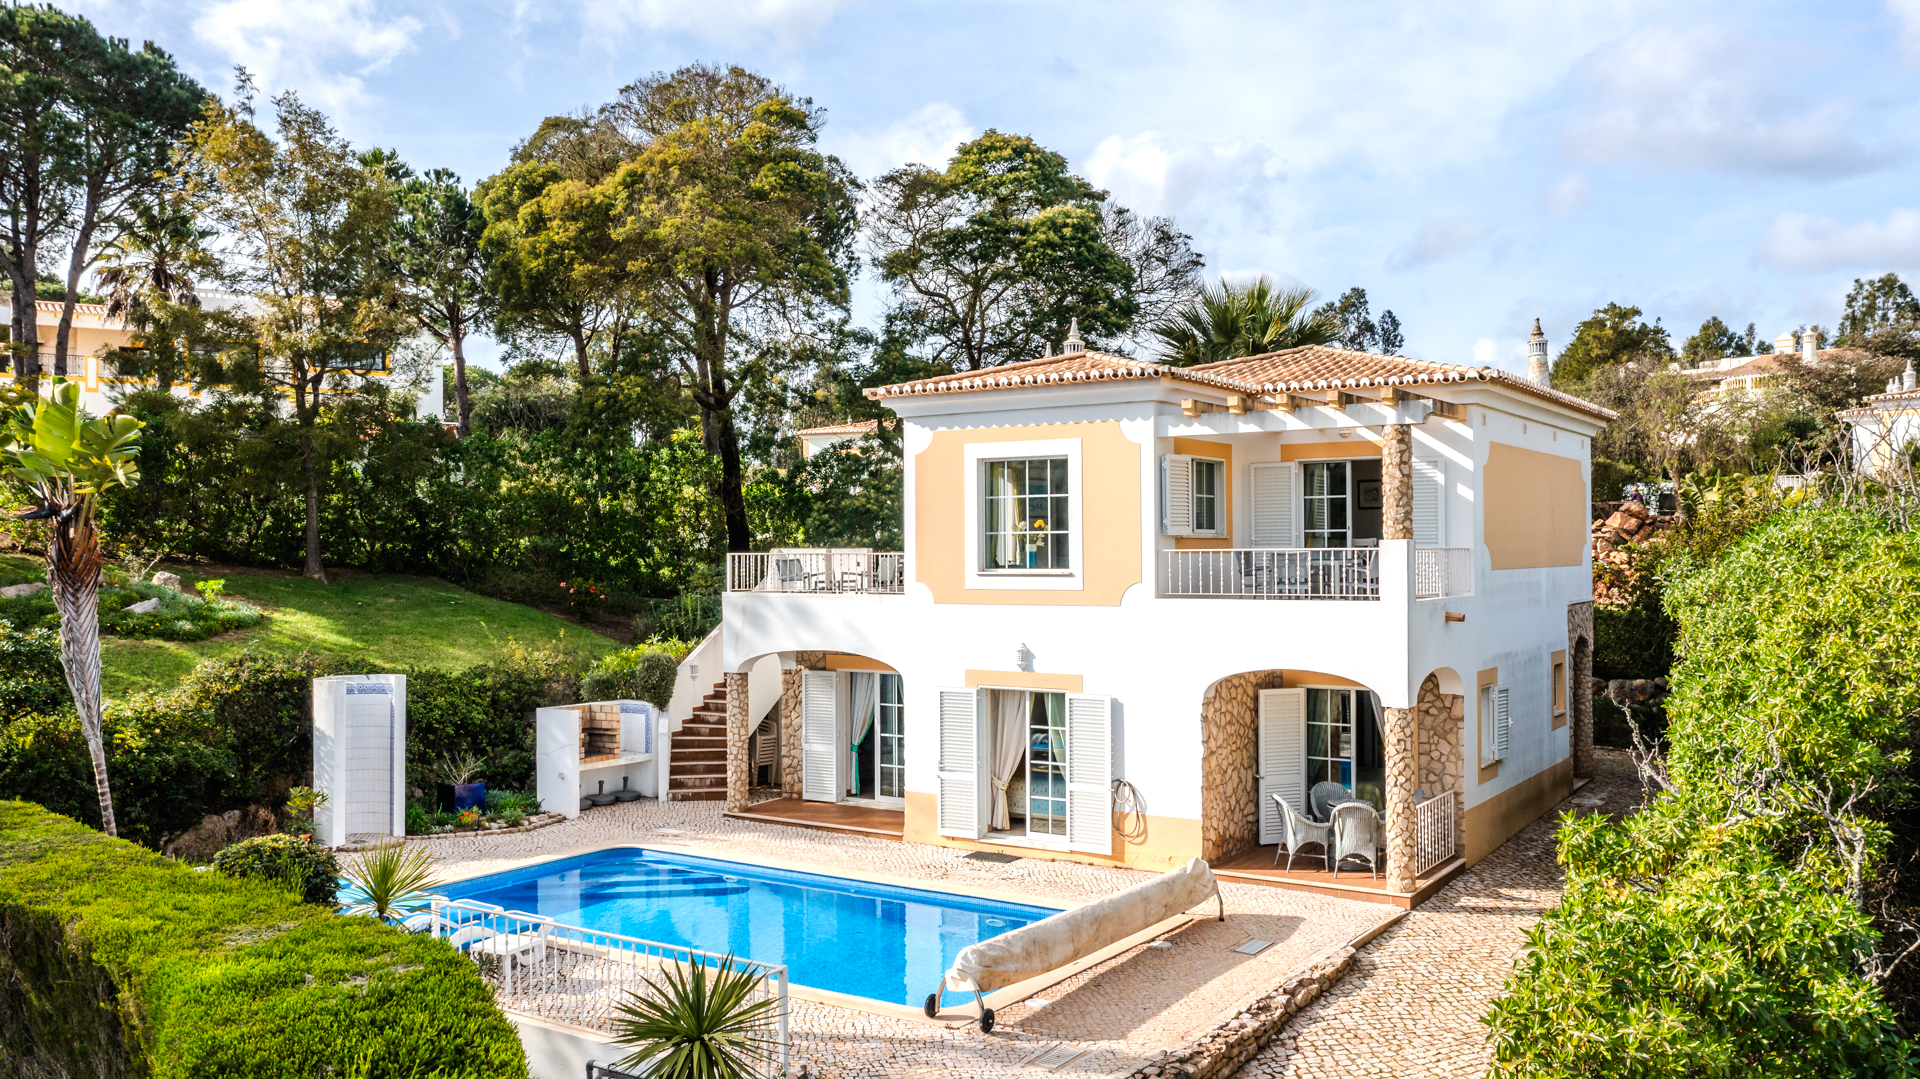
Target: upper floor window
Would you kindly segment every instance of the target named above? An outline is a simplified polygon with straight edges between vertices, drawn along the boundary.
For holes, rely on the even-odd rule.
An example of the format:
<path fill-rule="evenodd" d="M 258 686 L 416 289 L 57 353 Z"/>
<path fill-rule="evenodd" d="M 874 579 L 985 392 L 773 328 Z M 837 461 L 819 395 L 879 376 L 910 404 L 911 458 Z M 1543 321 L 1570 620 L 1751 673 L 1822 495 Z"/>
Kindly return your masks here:
<path fill-rule="evenodd" d="M 1070 568 L 1068 458 L 1063 456 L 986 461 L 983 501 L 984 568 L 991 570 L 1066 570 Z"/>
<path fill-rule="evenodd" d="M 1199 535 L 1223 536 L 1227 533 L 1225 495 L 1225 461 L 1181 454 L 1169 454 L 1162 457 L 1163 533 L 1174 536 Z"/>
<path fill-rule="evenodd" d="M 1306 462 L 1302 467 L 1304 546 L 1310 548 L 1344 548 L 1351 545 L 1351 521 L 1349 499 L 1349 463 L 1344 461 Z"/>

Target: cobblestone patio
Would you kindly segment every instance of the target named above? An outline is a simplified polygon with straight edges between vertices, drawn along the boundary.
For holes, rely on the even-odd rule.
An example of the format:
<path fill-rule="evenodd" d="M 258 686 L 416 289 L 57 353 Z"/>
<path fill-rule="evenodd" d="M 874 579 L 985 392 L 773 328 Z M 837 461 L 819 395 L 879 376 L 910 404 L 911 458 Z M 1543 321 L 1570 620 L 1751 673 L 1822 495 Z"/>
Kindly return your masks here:
<path fill-rule="evenodd" d="M 1178 1046 L 1330 951 L 1375 928 L 1397 913 L 1390 907 L 1258 886 L 1223 885 L 1228 919 L 1223 925 L 1210 917 L 1115 957 L 1042 992 L 1041 998 L 1000 1009 L 993 1034 L 795 1000 L 792 1013 L 795 1071 L 805 1064 L 814 1077 L 1041 1074 L 1021 1065 L 1039 1048 L 1059 1041 L 1086 1051 L 1060 1074 L 1105 1075 L 1126 1072 L 1158 1049 Z M 962 891 L 973 889 L 1063 903 L 1094 899 L 1150 877 L 1138 871 L 1029 859 L 1003 864 L 973 861 L 958 850 L 723 818 L 719 802 L 662 802 L 644 800 L 592 810 L 573 821 L 523 834 L 436 838 L 431 847 L 443 872 L 464 877 L 614 844 L 637 844 L 710 856 L 840 873 L 879 875 Z M 1251 936 L 1276 942 L 1255 957 L 1231 951 Z"/>
<path fill-rule="evenodd" d="M 1553 854 L 1560 813 L 1570 810 L 1621 813 L 1640 802 L 1642 793 L 1627 753 L 1596 748 L 1595 777 L 1569 800 L 1473 867 L 1357 953 L 1353 968 L 1327 995 L 1302 1012 L 1287 1031 L 1238 1073 L 1240 1079 L 1387 1077 L 1480 1077 L 1492 1065 L 1481 1017 L 1506 980 L 1530 927 L 1558 901 L 1562 879 Z"/>

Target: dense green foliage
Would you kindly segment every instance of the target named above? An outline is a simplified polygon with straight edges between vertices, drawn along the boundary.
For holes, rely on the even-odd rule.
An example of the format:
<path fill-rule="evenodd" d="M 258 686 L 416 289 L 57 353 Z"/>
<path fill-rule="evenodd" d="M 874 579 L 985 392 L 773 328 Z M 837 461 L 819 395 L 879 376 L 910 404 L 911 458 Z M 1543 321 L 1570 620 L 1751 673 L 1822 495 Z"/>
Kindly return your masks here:
<path fill-rule="evenodd" d="M 1647 358 L 1665 363 L 1674 353 L 1668 335 L 1657 318 L 1651 324 L 1643 320 L 1641 309 L 1609 302 L 1578 325 L 1572 338 L 1553 364 L 1553 379 L 1556 386 L 1575 386 L 1585 381 L 1597 370 Z"/>
<path fill-rule="evenodd" d="M 1216 285 L 1207 285 L 1192 302 L 1176 310 L 1170 321 L 1154 330 L 1164 359 L 1175 366 L 1190 366 L 1305 346 L 1335 343 L 1344 330 L 1340 312 L 1324 308 L 1308 311 L 1315 294 L 1306 288 L 1278 289 L 1269 277 L 1263 277 L 1239 286 L 1224 278 Z"/>
<path fill-rule="evenodd" d="M 1919 936 L 1901 869 L 1913 856 L 1911 750 L 1920 709 L 1920 680 L 1907 643 L 1920 616 L 1920 536 L 1865 510 L 1805 504 L 1778 514 L 1708 563 L 1678 556 L 1664 568 L 1667 606 L 1680 628 L 1664 787 L 1649 807 L 1618 822 L 1593 815 L 1563 827 L 1559 853 L 1568 877 L 1562 904 L 1532 930 L 1529 951 L 1491 1015 L 1497 1058 L 1508 1075 L 1906 1075 L 1915 1069 L 1914 1049 L 1901 1030 L 1915 1018 L 1911 973 L 1897 957 Z"/>
<path fill-rule="evenodd" d="M 334 908 L 341 869 L 337 859 L 330 850 L 289 835 L 268 835 L 242 840 L 219 851 L 212 862 L 214 869 L 230 877 L 258 879 L 278 883 L 292 891 L 297 887 L 304 902 Z"/>
<path fill-rule="evenodd" d="M 0 1071 L 6 1074 L 150 1075 L 160 1079 L 305 1079 L 330 1073 L 390 1079 L 437 1075 L 450 1079 L 523 1079 L 528 1070 L 516 1031 L 496 1007 L 472 963 L 445 942 L 299 902 L 280 885 L 196 871 L 32 806 L 0 802 L 0 1024 Z"/>
<path fill-rule="evenodd" d="M 0 716 L 9 716 L 24 712 L 50 712 L 71 699 L 61 663 L 56 631 L 44 628 L 17 630 L 10 622 L 0 622 Z"/>
<path fill-rule="evenodd" d="M 670 699 L 677 679 L 677 658 L 645 644 L 603 657 L 583 678 L 583 695 L 590 700 L 628 699 L 646 701 L 664 709 Z"/>

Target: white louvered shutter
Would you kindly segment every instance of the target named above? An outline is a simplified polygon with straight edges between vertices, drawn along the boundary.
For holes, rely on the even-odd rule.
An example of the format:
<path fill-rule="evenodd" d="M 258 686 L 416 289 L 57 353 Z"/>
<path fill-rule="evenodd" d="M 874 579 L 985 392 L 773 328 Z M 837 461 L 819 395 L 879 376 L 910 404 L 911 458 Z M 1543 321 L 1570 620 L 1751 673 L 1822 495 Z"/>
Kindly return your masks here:
<path fill-rule="evenodd" d="M 984 834 L 987 819 L 985 741 L 983 729 L 988 712 L 985 689 L 938 689 L 939 724 L 937 813 L 938 833 L 943 836 L 977 839 Z"/>
<path fill-rule="evenodd" d="M 1503 685 L 1494 687 L 1494 750 L 1496 759 L 1503 760 L 1509 756 L 1511 719 L 1510 708 L 1510 687 Z"/>
<path fill-rule="evenodd" d="M 1413 461 L 1412 482 L 1412 530 L 1415 547 L 1444 547 L 1443 509 L 1445 488 L 1445 476 L 1442 460 L 1435 458 L 1418 458 Z"/>
<path fill-rule="evenodd" d="M 1257 784 L 1259 839 L 1260 844 L 1279 843 L 1285 838 L 1285 828 L 1278 808 L 1273 802 L 1272 795 L 1279 794 L 1298 812 L 1306 815 L 1305 689 L 1268 689 L 1259 692 L 1258 707 Z"/>
<path fill-rule="evenodd" d="M 801 699 L 803 800 L 837 802 L 840 789 L 839 765 L 840 759 L 836 699 L 837 676 L 835 672 L 807 670 L 802 672 Z"/>
<path fill-rule="evenodd" d="M 1161 457 L 1163 534 L 1174 536 L 1192 535 L 1192 459 L 1190 455 L 1166 454 Z"/>
<path fill-rule="evenodd" d="M 1070 850 L 1110 855 L 1112 838 L 1112 772 L 1111 697 L 1093 695 L 1067 694 L 1067 836 Z"/>
<path fill-rule="evenodd" d="M 1298 546 L 1295 536 L 1295 498 L 1297 465 L 1290 464 L 1259 464 L 1251 467 L 1252 505 L 1252 546 L 1256 548 L 1290 548 Z"/>

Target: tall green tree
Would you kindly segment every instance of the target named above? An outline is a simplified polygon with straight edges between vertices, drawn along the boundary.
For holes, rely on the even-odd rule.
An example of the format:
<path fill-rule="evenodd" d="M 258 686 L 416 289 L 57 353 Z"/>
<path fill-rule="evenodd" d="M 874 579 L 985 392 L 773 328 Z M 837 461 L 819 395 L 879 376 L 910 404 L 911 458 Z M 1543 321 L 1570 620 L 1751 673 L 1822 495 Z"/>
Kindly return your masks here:
<path fill-rule="evenodd" d="M 65 57 L 89 52 L 97 33 L 88 22 L 47 7 L 8 5 L 0 8 L 0 214 L 4 215 L 6 233 L 0 248 L 0 262 L 11 282 L 13 364 L 16 379 L 36 381 L 40 370 L 36 302 L 43 248 L 68 226 L 73 199 L 79 141 Z"/>
<path fill-rule="evenodd" d="M 459 437 L 471 434 L 471 408 L 464 343 L 470 331 L 487 316 L 486 267 L 481 248 L 485 217 L 461 187 L 457 176 L 447 170 L 433 170 L 424 176 L 407 180 L 398 190 L 398 212 L 384 254 L 400 306 L 421 330 L 450 350 L 454 368 L 454 393 Z"/>
<path fill-rule="evenodd" d="M 1387 354 L 1397 354 L 1404 344 L 1404 334 L 1400 319 L 1390 310 L 1384 310 L 1377 321 L 1371 317 L 1366 290 L 1355 286 L 1341 295 L 1338 300 L 1325 303 L 1315 310 L 1314 315 L 1327 315 L 1337 323 L 1339 331 L 1334 343 L 1342 348 L 1357 351 L 1377 351 Z"/>
<path fill-rule="evenodd" d="M 50 522 L 46 552 L 47 574 L 59 616 L 62 663 L 89 749 L 106 834 L 117 835 L 102 729 L 101 663 L 98 624 L 98 597 L 104 563 L 94 513 L 99 494 L 137 481 L 138 440 L 143 423 L 131 417 L 115 415 L 97 420 L 79 407 L 80 384 L 56 377 L 50 398 L 17 405 L 0 434 L 0 471 L 25 491 L 30 506 L 20 517 Z"/>
<path fill-rule="evenodd" d="M 184 178 L 186 194 L 204 220 L 220 230 L 223 242 L 222 280 L 250 297 L 254 309 L 245 316 L 253 347 L 228 350 L 221 371 L 201 376 L 259 396 L 284 412 L 298 451 L 306 508 L 304 576 L 325 581 L 320 532 L 320 484 L 337 439 L 323 425 L 323 392 L 363 389 L 370 374 L 385 367 L 390 348 L 406 325 L 391 303 L 380 250 L 395 214 L 391 162 L 374 156 L 363 161 L 320 114 L 286 91 L 272 99 L 274 135 L 256 126 L 251 79 L 242 71 L 234 105 L 210 100 L 187 138 Z"/>
<path fill-rule="evenodd" d="M 1731 329 L 1717 316 L 1711 316 L 1703 322 L 1698 331 L 1686 340 L 1682 348 L 1680 358 L 1683 365 L 1694 366 L 1706 361 L 1732 357 L 1752 355 L 1752 327 L 1750 323 L 1748 336 L 1744 337 Z"/>
<path fill-rule="evenodd" d="M 618 201 L 618 239 L 632 246 L 631 270 L 642 306 L 680 364 L 690 394 L 700 410 L 704 442 L 720 461 L 719 495 L 731 551 L 749 550 L 753 541 L 744 494 L 745 473 L 733 407 L 740 385 L 736 369 L 753 351 L 741 324 L 752 319 L 769 336 L 803 333 L 846 307 L 856 219 L 856 180 L 838 160 L 816 149 L 824 114 L 808 99 L 795 97 L 764 77 L 739 67 L 694 65 L 628 85 L 604 112 L 635 149 L 606 184 Z"/>
<path fill-rule="evenodd" d="M 101 246 L 96 281 L 105 294 L 106 317 L 119 320 L 133 331 L 135 347 L 118 349 L 111 353 L 117 375 L 154 379 L 163 391 L 188 374 L 193 347 L 234 334 L 226 315 L 202 310 L 195 280 L 214 271 L 215 261 L 204 245 L 214 232 L 200 227 L 190 207 L 173 194 L 139 205 L 111 238 Z"/>
<path fill-rule="evenodd" d="M 1641 308 L 1609 302 L 1579 324 L 1573 337 L 1553 365 L 1552 378 L 1555 385 L 1564 388 L 1576 387 L 1598 370 L 1632 361 L 1650 360 L 1659 363 L 1672 362 L 1673 351 L 1668 334 L 1657 319 L 1650 323 L 1643 321 Z"/>
<path fill-rule="evenodd" d="M 74 35 L 74 48 L 63 57 L 69 105 L 73 113 L 72 214 L 65 292 L 55 338 L 54 375 L 66 375 L 74 305 L 79 295 L 81 274 L 98 256 L 93 243 L 98 230 L 137 227 L 135 211 L 140 204 L 158 199 L 171 182 L 164 170 L 175 143 L 199 115 L 207 94 L 201 86 L 178 69 L 171 57 L 148 41 L 136 50 L 124 39 L 96 35 Z"/>
<path fill-rule="evenodd" d="M 1076 319 L 1085 339 L 1094 344 L 1121 337 L 1141 309 L 1134 296 L 1135 270 L 1113 245 L 1115 235 L 1102 221 L 1106 194 L 1068 170 L 1065 158 L 1024 137 L 991 130 L 958 149 L 944 170 L 914 164 L 891 171 L 875 182 L 868 217 L 873 264 L 893 293 L 889 324 L 925 351 L 927 358 L 968 371 L 1037 356 Z"/>
<path fill-rule="evenodd" d="M 1309 312 L 1315 294 L 1309 289 L 1277 289 L 1270 278 L 1263 276 L 1245 285 L 1235 285 L 1223 278 L 1217 285 L 1208 285 L 1196 299 L 1178 311 L 1168 323 L 1155 330 L 1165 362 L 1179 366 L 1188 366 L 1312 345 L 1333 344 L 1342 332 L 1336 315 L 1324 308 Z"/>
<path fill-rule="evenodd" d="M 1896 273 L 1887 273 L 1878 278 L 1856 279 L 1846 298 L 1845 311 L 1838 325 L 1837 341 L 1842 347 L 1871 348 L 1875 338 L 1890 333 L 1912 336 L 1920 326 L 1920 301 Z"/>

